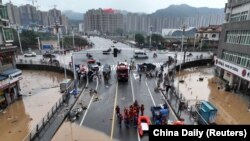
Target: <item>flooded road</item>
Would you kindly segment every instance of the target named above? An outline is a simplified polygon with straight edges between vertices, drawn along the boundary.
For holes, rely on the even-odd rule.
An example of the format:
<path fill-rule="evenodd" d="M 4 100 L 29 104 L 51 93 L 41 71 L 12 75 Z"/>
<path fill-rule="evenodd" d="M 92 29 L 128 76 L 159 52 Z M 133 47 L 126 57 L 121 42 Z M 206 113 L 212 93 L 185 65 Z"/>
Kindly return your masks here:
<path fill-rule="evenodd" d="M 196 98 L 198 100 L 207 100 L 214 104 L 215 106 L 218 110 L 218 114 L 216 119 L 216 123 L 219 124 L 250 124 L 250 112 L 248 112 L 249 97 L 246 96 L 241 94 L 237 94 L 232 92 L 227 92 L 222 89 L 220 84 L 219 83 L 219 78 L 213 76 L 213 68 L 190 68 L 192 69 L 187 69 L 181 72 L 180 75 L 180 80 L 184 80 L 184 82 L 179 84 L 180 91 L 187 101 L 188 100 L 195 102 Z M 200 82 L 199 78 L 203 78 L 202 82 L 201 80 Z"/>
<path fill-rule="evenodd" d="M 103 133 L 86 127 L 81 127 L 78 125 L 74 123 L 68 122 L 70 121 L 65 121 L 55 135 L 52 139 L 52 141 L 84 141 L 82 140 L 91 141 L 110 141 L 110 137 Z"/>
<path fill-rule="evenodd" d="M 23 94 L 23 98 L 13 103 L 2 112 L 0 114 L 0 137 L 6 141 L 20 141 L 28 134 L 29 130 L 33 128 L 46 114 L 51 108 L 59 99 L 61 95 L 59 91 L 59 82 L 63 80 L 64 76 L 63 74 L 53 72 L 37 71 L 24 70 L 22 75 L 23 79 L 20 81 L 21 93 Z"/>

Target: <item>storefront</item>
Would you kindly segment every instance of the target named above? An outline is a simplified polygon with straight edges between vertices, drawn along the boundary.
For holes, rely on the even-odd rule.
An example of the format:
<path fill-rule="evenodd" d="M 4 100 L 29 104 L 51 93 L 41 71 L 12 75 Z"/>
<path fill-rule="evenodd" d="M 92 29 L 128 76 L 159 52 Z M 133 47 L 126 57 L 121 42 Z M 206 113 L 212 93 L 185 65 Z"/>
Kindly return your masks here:
<path fill-rule="evenodd" d="M 249 94 L 250 92 L 250 70 L 247 69 L 236 65 L 223 60 L 218 58 L 215 58 L 215 64 L 218 68 L 219 76 L 228 82 L 229 86 L 234 87 L 236 87 L 238 91 L 242 93 Z"/>
<path fill-rule="evenodd" d="M 22 72 L 21 70 L 15 69 L 10 71 L 1 73 L 0 76 L 1 81 L 0 82 L 0 109 L 4 109 L 5 108 L 10 104 L 12 103 L 20 96 L 19 93 L 20 88 L 19 87 L 19 80 L 23 79 L 22 78 L 21 76 Z M 8 73 L 11 72 L 10 74 Z"/>

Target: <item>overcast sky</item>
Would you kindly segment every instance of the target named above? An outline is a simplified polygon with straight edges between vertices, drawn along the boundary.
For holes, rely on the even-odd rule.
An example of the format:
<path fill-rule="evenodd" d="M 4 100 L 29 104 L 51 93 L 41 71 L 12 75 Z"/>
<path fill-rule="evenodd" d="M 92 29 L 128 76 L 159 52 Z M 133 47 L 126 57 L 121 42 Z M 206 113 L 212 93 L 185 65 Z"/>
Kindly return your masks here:
<path fill-rule="evenodd" d="M 132 12 L 139 12 L 152 13 L 159 9 L 165 8 L 172 4 L 187 4 L 191 6 L 198 7 L 222 8 L 224 8 L 225 4 L 228 0 L 33 0 L 38 2 L 36 3 L 39 5 L 39 9 L 43 11 L 47 11 L 49 9 L 54 8 L 54 5 L 57 5 L 56 9 L 65 10 L 72 10 L 74 11 L 83 13 L 90 9 L 105 8 L 111 8 L 115 9 L 126 10 Z M 32 4 L 32 0 L 11 0 L 12 2 L 14 4 L 19 6 L 22 5 L 28 4 Z M 10 0 L 2 0 L 4 4 L 10 1 Z"/>

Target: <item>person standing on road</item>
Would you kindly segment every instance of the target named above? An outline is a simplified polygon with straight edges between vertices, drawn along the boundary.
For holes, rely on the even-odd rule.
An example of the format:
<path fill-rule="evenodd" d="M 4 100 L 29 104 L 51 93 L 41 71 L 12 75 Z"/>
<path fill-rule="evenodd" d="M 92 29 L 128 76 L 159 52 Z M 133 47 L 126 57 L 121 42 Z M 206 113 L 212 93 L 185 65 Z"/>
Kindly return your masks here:
<path fill-rule="evenodd" d="M 122 123 L 123 117 L 121 113 L 120 113 L 116 116 L 118 116 L 118 122 L 120 129 L 122 127 Z"/>
<path fill-rule="evenodd" d="M 117 104 L 116 109 L 115 107 L 117 118 L 120 113 L 120 108 Z"/>
<path fill-rule="evenodd" d="M 142 117 L 144 114 L 144 104 L 141 104 L 141 108 L 140 106 L 141 112 Z"/>
<path fill-rule="evenodd" d="M 140 72 L 139 75 L 139 81 L 141 81 L 142 74 Z"/>

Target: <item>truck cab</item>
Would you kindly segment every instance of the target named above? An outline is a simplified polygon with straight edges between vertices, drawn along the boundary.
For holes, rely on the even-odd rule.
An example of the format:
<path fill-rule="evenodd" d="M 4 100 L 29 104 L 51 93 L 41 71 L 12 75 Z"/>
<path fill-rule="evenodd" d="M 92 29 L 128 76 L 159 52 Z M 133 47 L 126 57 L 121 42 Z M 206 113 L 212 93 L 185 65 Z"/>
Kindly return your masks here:
<path fill-rule="evenodd" d="M 127 63 L 125 62 L 121 62 L 119 63 L 118 63 L 116 71 L 117 75 L 117 79 L 120 80 L 128 81 L 129 73 L 129 68 Z"/>

